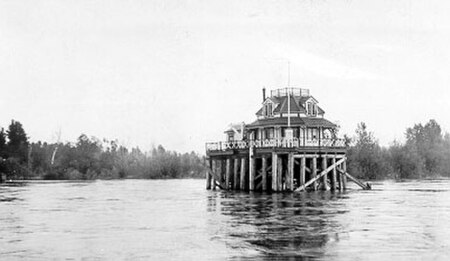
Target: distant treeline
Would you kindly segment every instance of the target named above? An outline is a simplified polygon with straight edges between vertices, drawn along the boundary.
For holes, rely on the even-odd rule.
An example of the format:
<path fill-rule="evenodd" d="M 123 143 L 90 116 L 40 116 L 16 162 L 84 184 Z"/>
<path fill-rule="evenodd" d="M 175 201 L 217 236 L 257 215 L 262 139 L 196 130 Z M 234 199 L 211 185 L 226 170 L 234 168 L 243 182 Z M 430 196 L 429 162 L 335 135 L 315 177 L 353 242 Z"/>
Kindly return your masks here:
<path fill-rule="evenodd" d="M 193 152 L 181 154 L 173 151 L 168 151 L 160 145 L 145 153 L 138 148 L 129 149 L 120 145 L 116 141 L 102 140 L 82 134 L 75 143 L 49 143 L 43 142 L 29 143 L 28 138 L 20 122 L 12 121 L 7 131 L 0 129 L 0 174 L 5 173 L 10 179 L 102 179 L 135 178 L 155 179 L 160 178 L 203 178 L 206 170 L 204 157 Z M 441 128 L 435 120 L 431 120 L 424 125 L 418 124 L 406 129 L 404 143 L 394 141 L 389 147 L 382 147 L 372 133 L 368 129 L 365 123 L 359 123 L 353 137 L 345 136 L 348 152 L 348 172 L 362 179 L 397 179 L 439 177 L 450 177 L 450 135 L 442 132 Z"/>
<path fill-rule="evenodd" d="M 0 173 L 5 173 L 8 179 L 67 179 L 76 180 L 132 178 L 158 179 L 175 178 L 201 178 L 205 176 L 204 157 L 192 152 L 183 154 L 166 150 L 160 145 L 154 148 L 149 152 L 143 152 L 138 148 L 129 149 L 123 146 L 119 145 L 117 141 L 101 140 L 81 134 L 75 143 L 50 143 L 42 142 L 30 143 L 21 123 L 17 121 L 12 121 L 7 131 L 0 129 Z"/>
<path fill-rule="evenodd" d="M 388 178 L 395 179 L 415 179 L 441 177 L 450 177 L 450 135 L 442 132 L 440 125 L 435 120 L 431 120 L 424 125 L 420 124 L 416 124 L 412 127 L 406 129 L 405 136 L 406 140 L 403 144 L 395 141 L 388 147 L 381 147 L 372 132 L 368 131 L 366 124 L 362 123 L 358 124 L 354 138 L 346 137 L 348 148 L 348 162 L 349 173 L 365 179 L 384 179 Z"/>

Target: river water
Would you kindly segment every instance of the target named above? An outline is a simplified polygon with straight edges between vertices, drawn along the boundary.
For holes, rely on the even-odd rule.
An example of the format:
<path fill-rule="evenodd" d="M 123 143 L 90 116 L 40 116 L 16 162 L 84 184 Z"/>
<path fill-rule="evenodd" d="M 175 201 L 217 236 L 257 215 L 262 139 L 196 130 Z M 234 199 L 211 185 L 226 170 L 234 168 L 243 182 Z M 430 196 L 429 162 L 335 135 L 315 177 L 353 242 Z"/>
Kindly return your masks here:
<path fill-rule="evenodd" d="M 222 260 L 226 259 L 239 260 L 250 258 L 257 260 L 282 260 L 302 257 L 309 260 L 450 260 L 450 180 L 439 180 L 374 183 L 372 191 L 363 191 L 353 186 L 345 193 L 320 192 L 271 194 L 207 191 L 203 180 L 117 180 L 111 181 L 76 182 L 34 182 L 21 185 L 0 185 L 0 260 L 80 260 Z"/>

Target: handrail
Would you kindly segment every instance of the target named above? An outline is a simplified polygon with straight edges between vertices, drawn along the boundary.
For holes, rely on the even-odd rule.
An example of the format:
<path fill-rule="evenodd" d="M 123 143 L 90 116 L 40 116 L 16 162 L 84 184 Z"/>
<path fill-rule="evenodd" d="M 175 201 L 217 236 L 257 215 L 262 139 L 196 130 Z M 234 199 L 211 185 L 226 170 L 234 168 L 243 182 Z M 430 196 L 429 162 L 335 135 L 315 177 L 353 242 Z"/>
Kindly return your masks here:
<path fill-rule="evenodd" d="M 321 139 L 319 144 L 319 139 L 302 139 L 294 138 L 290 139 L 282 138 L 280 139 L 275 139 L 253 140 L 232 141 L 224 142 L 210 142 L 206 143 L 206 151 L 222 151 L 238 149 L 248 149 L 249 147 L 264 148 L 289 148 L 312 147 L 333 147 L 340 148 L 345 147 L 345 139 Z"/>

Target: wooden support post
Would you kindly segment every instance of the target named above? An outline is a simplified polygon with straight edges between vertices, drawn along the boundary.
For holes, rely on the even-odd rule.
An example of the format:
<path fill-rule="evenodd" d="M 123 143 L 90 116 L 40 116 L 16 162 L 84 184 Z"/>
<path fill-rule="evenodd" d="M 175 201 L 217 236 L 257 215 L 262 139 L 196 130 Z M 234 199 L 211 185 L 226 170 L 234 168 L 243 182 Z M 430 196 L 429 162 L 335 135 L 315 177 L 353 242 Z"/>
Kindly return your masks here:
<path fill-rule="evenodd" d="M 289 191 L 293 191 L 294 187 L 294 162 L 293 153 L 289 153 L 288 156 L 288 160 L 286 184 L 286 189 Z"/>
<path fill-rule="evenodd" d="M 250 191 L 254 191 L 255 189 L 255 184 L 256 166 L 255 147 L 250 147 L 249 150 L 249 189 Z"/>
<path fill-rule="evenodd" d="M 212 172 L 216 172 L 217 170 L 217 160 L 212 160 L 212 165 L 211 170 Z M 216 178 L 215 176 L 217 175 L 212 175 L 212 189 L 215 190 L 216 188 Z"/>
<path fill-rule="evenodd" d="M 311 178 L 315 178 L 317 175 L 317 159 L 315 156 L 313 159 L 312 157 L 311 166 Z M 313 186 L 313 190 L 316 191 L 317 189 L 317 183 L 318 182 L 314 181 Z"/>
<path fill-rule="evenodd" d="M 267 157 L 265 156 L 263 156 L 262 161 L 262 191 L 267 191 Z"/>
<path fill-rule="evenodd" d="M 206 171 L 206 189 L 209 190 L 211 189 L 212 175 L 210 174 L 210 170 L 213 170 L 211 169 L 212 165 L 212 161 L 210 158 L 208 161 L 208 171 Z M 0 179 L 1 181 L 1 177 L 0 175 Z M 1 176 L 1 172 L 0 174 Z"/>
<path fill-rule="evenodd" d="M 371 188 L 371 187 L 367 182 L 367 185 L 357 179 L 349 174 L 349 173 L 342 171 L 344 170 L 338 169 L 338 171 L 347 177 L 352 181 L 362 188 L 362 189 L 366 190 L 370 190 Z"/>
<path fill-rule="evenodd" d="M 301 186 L 305 184 L 306 167 L 306 159 L 304 156 L 302 159 L 301 157 L 300 173 L 300 180 L 299 185 Z"/>
<path fill-rule="evenodd" d="M 224 175 L 223 171 L 224 163 L 223 159 L 219 160 L 218 159 L 217 169 L 218 167 L 217 173 L 219 177 L 219 184 L 222 184 L 224 181 Z"/>
<path fill-rule="evenodd" d="M 344 173 L 342 176 L 343 191 L 344 190 L 348 189 L 347 188 L 347 177 Z M 342 164 L 342 169 L 345 174 L 347 172 L 346 161 L 346 159 Z"/>
<path fill-rule="evenodd" d="M 294 191 L 302 191 L 306 189 L 306 187 L 307 187 L 315 182 L 323 176 L 327 174 L 329 172 L 336 166 L 340 164 L 347 159 L 345 158 L 343 158 L 336 162 L 336 164 L 331 166 L 326 169 L 321 171 L 320 174 L 317 175 L 312 179 L 305 183 L 305 185 L 298 188 Z"/>
<path fill-rule="evenodd" d="M 277 176 L 278 172 L 278 155 L 274 152 L 273 151 L 272 156 L 272 191 L 277 191 L 278 189 L 278 180 Z"/>
<path fill-rule="evenodd" d="M 336 158 L 334 155 L 332 158 L 332 164 L 334 167 L 332 171 L 331 184 L 331 189 L 334 191 L 336 191 L 336 186 L 337 180 L 336 173 L 337 175 L 336 164 Z"/>
<path fill-rule="evenodd" d="M 228 190 L 231 189 L 230 183 L 231 181 L 231 158 L 227 158 L 226 161 L 226 168 L 225 185 L 226 187 L 224 188 Z"/>
<path fill-rule="evenodd" d="M 327 177 L 329 175 L 323 175 L 322 182 L 323 185 L 322 188 L 325 192 L 326 191 L 328 190 Z M 325 155 L 323 155 L 322 160 L 322 170 L 328 169 L 327 168 L 327 156 Z"/>
<path fill-rule="evenodd" d="M 245 190 L 246 188 L 245 184 L 246 180 L 246 163 L 247 161 L 245 157 L 242 157 L 241 160 L 240 178 L 240 188 L 241 190 Z"/>
<path fill-rule="evenodd" d="M 283 189 L 283 162 L 281 157 L 279 156 L 278 155 L 277 166 L 277 191 L 282 191 Z"/>
<path fill-rule="evenodd" d="M 239 172 L 238 174 L 239 169 L 239 165 L 240 161 L 239 158 L 235 158 L 234 161 L 234 166 L 233 170 L 234 174 L 233 181 L 233 189 L 236 190 L 239 188 L 238 178 Z"/>

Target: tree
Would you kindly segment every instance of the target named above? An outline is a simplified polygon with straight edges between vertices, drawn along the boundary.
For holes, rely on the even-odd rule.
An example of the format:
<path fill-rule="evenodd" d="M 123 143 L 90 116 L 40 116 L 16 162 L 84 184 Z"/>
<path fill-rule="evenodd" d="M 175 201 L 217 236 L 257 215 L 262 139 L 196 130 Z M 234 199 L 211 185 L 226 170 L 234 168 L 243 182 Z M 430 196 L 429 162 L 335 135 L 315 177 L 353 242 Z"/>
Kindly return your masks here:
<path fill-rule="evenodd" d="M 3 128 L 1 128 L 0 133 L 0 158 L 5 158 L 7 153 L 6 152 L 7 149 L 6 144 L 7 146 L 6 139 L 6 135 Z"/>
<path fill-rule="evenodd" d="M 349 166 L 349 171 L 356 174 L 358 176 L 368 179 L 378 179 L 386 176 L 388 172 L 388 165 L 384 160 L 383 151 L 380 147 L 377 140 L 374 138 L 373 133 L 368 131 L 367 126 L 364 122 L 358 124 L 356 131 L 356 137 L 353 139 L 356 141 L 355 145 L 348 150 Z"/>
<path fill-rule="evenodd" d="M 419 177 L 437 174 L 437 173 L 441 171 L 441 167 L 445 161 L 444 154 L 444 139 L 440 125 L 433 119 L 424 125 L 420 124 L 415 124 L 414 127 L 406 129 L 406 137 L 407 141 L 405 146 L 408 152 L 415 155 L 417 159 L 414 171 L 415 176 Z"/>
<path fill-rule="evenodd" d="M 24 163 L 27 159 L 28 147 L 28 138 L 20 122 L 12 120 L 7 131 L 8 142 L 7 145 L 8 156 L 10 157 L 17 158 L 20 163 Z"/>

